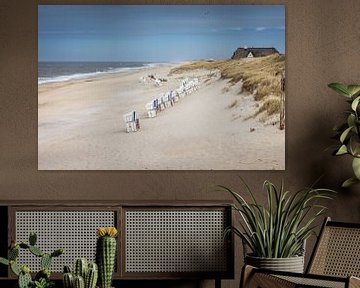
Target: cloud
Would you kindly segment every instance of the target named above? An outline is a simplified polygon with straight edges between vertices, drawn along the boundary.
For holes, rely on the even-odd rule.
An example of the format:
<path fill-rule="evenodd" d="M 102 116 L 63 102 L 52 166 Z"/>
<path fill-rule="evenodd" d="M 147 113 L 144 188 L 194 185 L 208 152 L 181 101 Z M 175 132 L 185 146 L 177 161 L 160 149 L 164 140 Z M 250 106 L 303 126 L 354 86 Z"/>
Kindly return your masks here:
<path fill-rule="evenodd" d="M 269 30 L 285 30 L 285 27 L 283 26 L 277 26 L 273 27 L 271 26 L 267 27 L 259 26 L 261 27 L 256 27 L 255 30 L 259 32 Z"/>
<path fill-rule="evenodd" d="M 269 29 L 268 27 L 256 27 L 255 30 L 258 31 L 263 31 Z"/>

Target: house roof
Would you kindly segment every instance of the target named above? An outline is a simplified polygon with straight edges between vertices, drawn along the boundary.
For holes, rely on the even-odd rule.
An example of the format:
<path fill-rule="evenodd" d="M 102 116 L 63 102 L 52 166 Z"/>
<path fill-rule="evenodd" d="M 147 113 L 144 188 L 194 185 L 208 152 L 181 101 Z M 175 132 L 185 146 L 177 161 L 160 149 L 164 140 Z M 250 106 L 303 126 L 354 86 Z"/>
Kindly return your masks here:
<path fill-rule="evenodd" d="M 231 58 L 231 59 L 235 59 L 246 58 L 250 52 L 251 52 L 254 57 L 260 57 L 267 56 L 273 54 L 279 54 L 279 51 L 275 48 L 271 47 L 273 48 L 239 48 L 234 52 L 232 57 Z"/>

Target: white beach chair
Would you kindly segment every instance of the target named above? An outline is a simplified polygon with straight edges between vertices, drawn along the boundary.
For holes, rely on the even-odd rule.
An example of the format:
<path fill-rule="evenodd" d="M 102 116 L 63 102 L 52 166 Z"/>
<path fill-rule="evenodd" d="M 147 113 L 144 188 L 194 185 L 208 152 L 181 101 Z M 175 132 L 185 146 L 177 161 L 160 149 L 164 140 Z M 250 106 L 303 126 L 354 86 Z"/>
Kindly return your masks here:
<path fill-rule="evenodd" d="M 146 104 L 145 107 L 147 111 L 148 116 L 149 118 L 153 118 L 156 117 L 157 113 L 156 108 L 154 105 L 155 100 L 153 100 L 153 101 Z"/>
<path fill-rule="evenodd" d="M 140 124 L 138 116 L 136 112 L 137 111 L 133 111 L 123 115 L 123 118 L 126 124 L 126 131 L 127 133 L 131 132 L 135 132 L 139 130 L 140 128 Z"/>
<path fill-rule="evenodd" d="M 171 97 L 172 101 L 174 104 L 178 102 L 179 100 L 179 93 L 178 95 L 177 91 L 173 90 L 171 90 Z"/>
<path fill-rule="evenodd" d="M 171 93 L 170 92 L 166 92 L 162 97 L 162 101 L 164 104 L 166 109 L 167 108 L 168 108 L 172 106 L 171 95 Z"/>
<path fill-rule="evenodd" d="M 166 106 L 165 107 L 165 102 L 163 101 L 162 94 L 158 99 L 157 97 L 158 105 L 158 111 L 162 111 L 165 110 Z"/>
<path fill-rule="evenodd" d="M 176 91 L 177 95 L 181 98 L 184 98 L 185 94 L 186 95 L 185 91 L 184 86 L 181 85 L 180 87 L 176 89 Z"/>

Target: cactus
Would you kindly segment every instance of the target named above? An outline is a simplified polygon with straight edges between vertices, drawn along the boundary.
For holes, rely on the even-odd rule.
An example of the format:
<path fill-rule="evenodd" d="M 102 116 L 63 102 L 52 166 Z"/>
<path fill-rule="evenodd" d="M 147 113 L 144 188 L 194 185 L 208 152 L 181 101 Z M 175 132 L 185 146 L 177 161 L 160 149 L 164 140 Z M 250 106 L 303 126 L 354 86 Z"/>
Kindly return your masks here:
<path fill-rule="evenodd" d="M 76 288 L 85 288 L 85 285 L 84 280 L 82 276 L 77 275 L 77 276 L 74 277 L 73 287 Z"/>
<path fill-rule="evenodd" d="M 48 279 L 50 278 L 51 273 L 48 268 L 45 268 L 36 273 L 35 278 L 35 280 L 40 280 L 41 278 Z"/>
<path fill-rule="evenodd" d="M 29 236 L 29 243 L 31 246 L 35 246 L 37 241 L 37 237 L 36 233 L 32 232 L 31 232 Z"/>
<path fill-rule="evenodd" d="M 40 287 L 51 287 L 52 282 L 50 280 L 50 273 L 49 268 L 53 257 L 59 256 L 63 253 L 63 249 L 59 249 L 50 254 L 45 253 L 35 246 L 37 237 L 35 233 L 30 233 L 29 240 L 29 244 L 23 242 L 17 243 L 15 241 L 11 241 L 8 253 L 8 259 L 0 257 L 0 263 L 9 266 L 12 271 L 18 278 L 18 284 L 19 288 Z M 41 257 L 41 264 L 40 262 L 41 270 L 35 275 L 35 281 L 32 280 L 29 267 L 25 266 L 19 267 L 16 262 L 20 249 L 28 250 L 29 252 L 38 257 Z"/>
<path fill-rule="evenodd" d="M 112 227 L 105 228 L 97 228 L 97 235 L 100 237 L 97 239 L 96 256 L 97 263 L 99 270 L 99 282 L 101 288 L 110 288 L 111 286 L 112 276 L 114 269 L 116 254 L 116 238 L 117 232 L 116 228 Z"/>
<path fill-rule="evenodd" d="M 52 258 L 50 254 L 46 253 L 45 252 L 41 258 L 41 262 L 40 263 L 41 269 L 47 268 L 48 269 L 49 269 L 52 261 Z"/>
<path fill-rule="evenodd" d="M 7 259 L 2 257 L 0 257 L 0 263 L 6 265 L 7 267 L 10 263 L 11 262 Z"/>
<path fill-rule="evenodd" d="M 95 288 L 96 286 L 97 281 L 98 277 L 98 267 L 96 263 L 89 263 L 87 273 L 86 271 L 85 284 L 85 288 Z"/>
<path fill-rule="evenodd" d="M 18 282 L 18 284 L 19 288 L 28 288 L 31 283 L 32 283 L 32 279 L 30 274 L 28 273 L 21 272 L 19 275 Z"/>
<path fill-rule="evenodd" d="M 9 263 L 11 269 L 13 273 L 17 276 L 19 276 L 19 275 L 21 271 L 19 267 L 17 266 L 15 261 L 13 260 L 12 259 Z"/>
<path fill-rule="evenodd" d="M 86 264 L 88 263 L 87 259 L 83 258 L 77 258 L 74 264 L 74 273 L 71 273 L 71 269 L 67 266 L 64 266 L 63 280 L 63 284 L 64 288 L 78 288 L 74 285 L 76 280 L 78 286 L 84 285 L 83 288 L 95 288 L 96 286 L 98 275 L 98 269 L 96 263 L 92 263 Z M 81 282 L 80 277 L 82 279 L 83 285 Z"/>
<path fill-rule="evenodd" d="M 83 279 L 84 281 L 86 274 L 86 272 L 88 267 L 88 263 L 86 258 L 78 258 L 75 262 L 74 268 L 74 272 L 75 276 L 81 276 Z"/>
<path fill-rule="evenodd" d="M 19 254 L 19 246 L 16 245 L 16 246 L 8 251 L 8 254 L 9 260 L 13 260 L 15 261 Z"/>
<path fill-rule="evenodd" d="M 64 273 L 62 278 L 63 282 L 63 287 L 66 288 L 73 288 L 74 286 L 74 277 L 72 273 L 66 272 L 68 273 Z"/>
<path fill-rule="evenodd" d="M 38 257 L 42 257 L 44 253 L 37 247 L 35 246 L 30 245 L 28 249 L 29 249 L 30 252 L 34 255 Z"/>

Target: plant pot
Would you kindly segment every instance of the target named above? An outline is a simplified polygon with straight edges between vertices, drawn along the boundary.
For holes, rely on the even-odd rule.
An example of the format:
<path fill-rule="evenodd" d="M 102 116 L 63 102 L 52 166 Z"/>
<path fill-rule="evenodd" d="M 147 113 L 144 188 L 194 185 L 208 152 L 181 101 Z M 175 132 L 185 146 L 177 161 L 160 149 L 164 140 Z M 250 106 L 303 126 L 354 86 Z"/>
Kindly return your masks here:
<path fill-rule="evenodd" d="M 304 256 L 298 256 L 286 258 L 269 258 L 257 257 L 249 255 L 246 255 L 245 259 L 245 263 L 252 266 L 259 268 L 272 270 L 277 271 L 295 272 L 299 273 L 303 273 L 304 271 Z"/>

